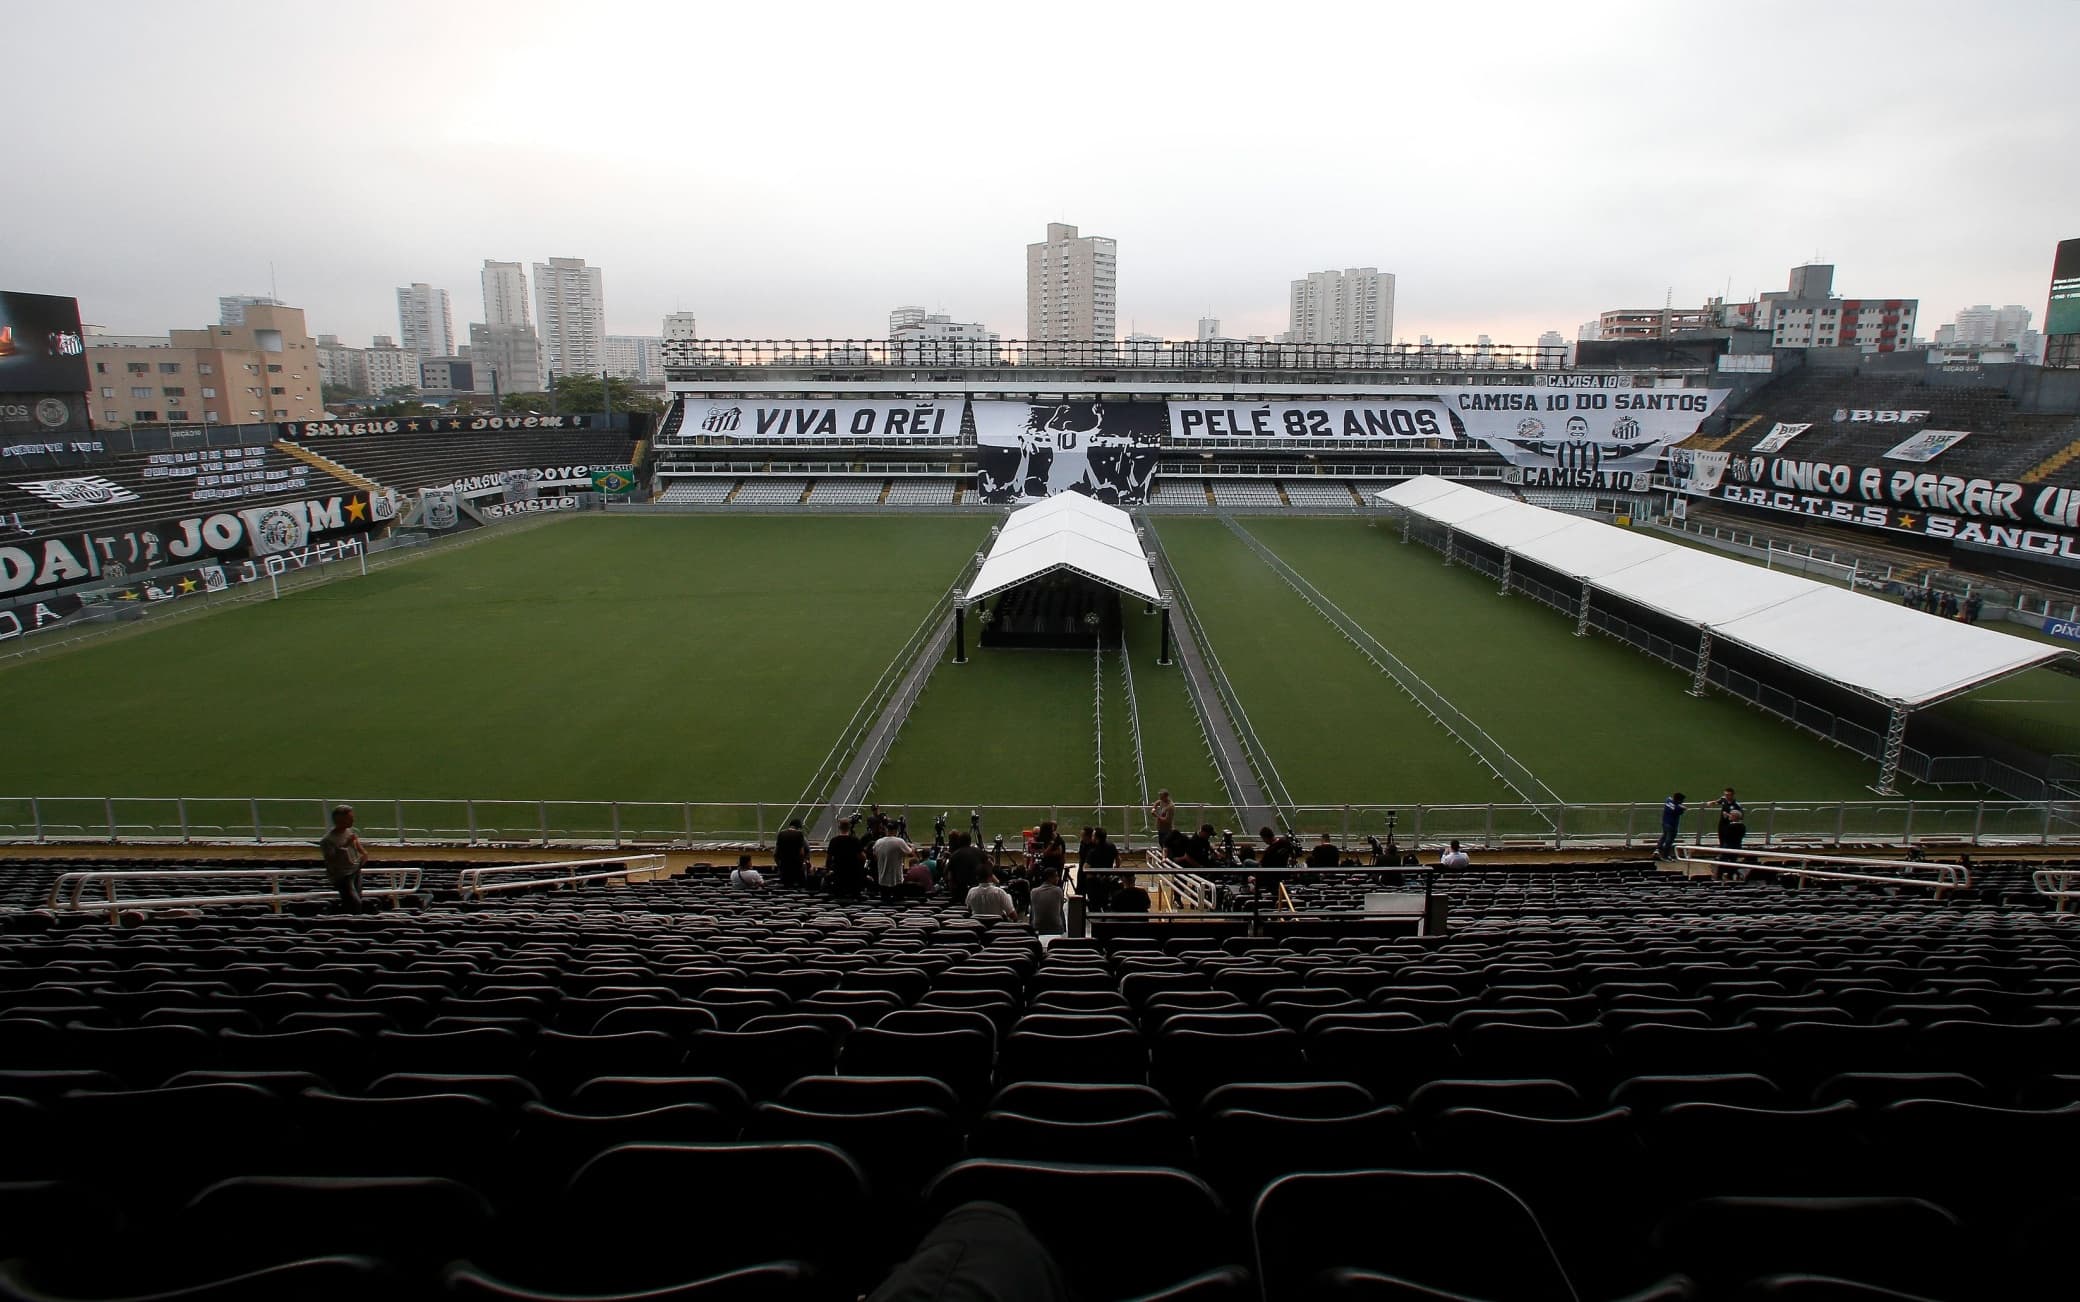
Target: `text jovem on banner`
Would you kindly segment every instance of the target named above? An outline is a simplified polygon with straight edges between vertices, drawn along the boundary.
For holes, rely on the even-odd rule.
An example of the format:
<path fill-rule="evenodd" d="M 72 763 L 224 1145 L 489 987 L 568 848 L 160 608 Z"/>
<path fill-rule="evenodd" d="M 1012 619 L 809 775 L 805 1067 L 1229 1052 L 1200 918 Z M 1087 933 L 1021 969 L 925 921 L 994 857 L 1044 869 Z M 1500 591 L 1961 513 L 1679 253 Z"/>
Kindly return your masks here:
<path fill-rule="evenodd" d="M 1527 487 L 1645 491 L 1657 461 L 1668 446 L 1690 436 L 1725 400 L 1730 390 L 1684 389 L 1563 389 L 1544 386 L 1463 386 L 1439 390 L 1470 436 L 1489 446 L 1521 473 L 1513 478 Z"/>
<path fill-rule="evenodd" d="M 1158 402 L 1038 402 L 978 400 L 971 405 L 977 436 L 978 492 L 986 502 L 1007 503 L 1040 499 L 1064 492 L 1079 492 L 1110 504 L 1133 505 L 1144 502 L 1156 467 L 1162 433 L 1167 427 L 1165 404 Z"/>
<path fill-rule="evenodd" d="M 784 443 L 859 440 L 892 442 L 955 441 L 960 435 L 964 399 L 909 401 L 774 401 L 730 400 L 690 401 L 679 438 L 711 437 L 749 443 Z"/>
<path fill-rule="evenodd" d="M 1414 400 L 1375 401 L 1333 400 L 1313 403 L 1168 403 L 1170 434 L 1177 439 L 1224 442 L 1293 439 L 1369 441 L 1450 440 L 1454 435 L 1450 417 L 1443 403 Z"/>

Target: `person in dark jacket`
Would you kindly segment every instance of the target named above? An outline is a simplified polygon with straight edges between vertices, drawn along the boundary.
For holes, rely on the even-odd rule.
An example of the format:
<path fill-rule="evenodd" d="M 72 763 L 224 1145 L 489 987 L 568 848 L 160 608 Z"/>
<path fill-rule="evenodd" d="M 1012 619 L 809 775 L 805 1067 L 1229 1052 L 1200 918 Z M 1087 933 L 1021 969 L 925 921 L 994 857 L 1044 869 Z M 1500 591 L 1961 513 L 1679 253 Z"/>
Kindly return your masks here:
<path fill-rule="evenodd" d="M 856 898 L 862 894 L 865 880 L 863 844 L 853 832 L 853 819 L 844 817 L 837 825 L 837 829 L 827 843 L 825 862 L 826 883 L 832 895 L 842 898 Z"/>
<path fill-rule="evenodd" d="M 1313 868 L 1336 868 L 1340 862 L 1340 852 L 1327 833 L 1322 832 L 1317 843 L 1311 850 L 1306 861 L 1307 866 Z"/>
<path fill-rule="evenodd" d="M 800 818 L 794 818 L 777 834 L 774 860 L 777 875 L 782 886 L 799 887 L 806 884 L 809 857 L 807 843 Z"/>

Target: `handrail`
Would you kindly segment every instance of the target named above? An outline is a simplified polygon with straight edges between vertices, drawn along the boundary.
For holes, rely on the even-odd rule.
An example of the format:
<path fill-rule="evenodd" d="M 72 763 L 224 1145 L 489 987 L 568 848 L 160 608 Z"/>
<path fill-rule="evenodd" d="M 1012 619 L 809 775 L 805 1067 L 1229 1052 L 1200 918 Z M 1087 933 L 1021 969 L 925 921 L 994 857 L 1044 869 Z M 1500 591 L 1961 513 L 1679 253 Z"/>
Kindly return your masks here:
<path fill-rule="evenodd" d="M 1939 892 L 1952 889 L 1968 889 L 1971 884 L 1969 868 L 1962 864 L 1927 862 L 1791 852 L 1736 849 L 1714 846 L 1678 845 L 1676 855 L 1678 861 L 1740 867 L 1755 871 L 1775 872 L 1799 877 L 1890 885 L 1930 886 Z M 1844 872 L 1814 864 L 1895 870 L 1896 875 Z M 1914 876 L 1909 870 L 1925 870 L 1933 876 Z"/>
<path fill-rule="evenodd" d="M 65 912 L 108 912 L 112 921 L 118 912 L 127 909 L 182 908 L 264 903 L 280 914 L 282 903 L 330 900 L 336 896 L 329 883 L 324 889 L 282 891 L 282 881 L 325 877 L 322 868 L 302 868 L 224 869 L 79 870 L 59 874 L 53 883 L 46 902 L 48 907 Z M 266 892 L 173 895 L 125 900 L 119 898 L 119 886 L 146 880 L 191 880 L 220 881 L 226 879 L 268 881 Z M 370 866 L 363 868 L 363 876 L 393 883 L 362 890 L 363 897 L 398 897 L 419 893 L 423 871 L 417 866 Z M 90 904 L 83 898 L 88 887 L 99 885 L 103 898 Z"/>
<path fill-rule="evenodd" d="M 2056 901 L 2056 912 L 2065 913 L 2068 900 L 2080 899 L 2080 868 L 2036 869 L 2032 875 L 2033 886 L 2039 894 Z"/>
<path fill-rule="evenodd" d="M 632 875 L 658 872 L 667 866 L 665 855 L 653 853 L 605 858 L 469 867 L 458 872 L 457 887 L 465 899 L 479 899 L 491 894 L 553 886 L 559 887 L 580 886 L 594 882 L 618 880 L 625 885 Z M 485 877 L 534 872 L 543 870 L 588 868 L 607 864 L 617 865 L 612 869 L 589 873 L 564 873 L 549 877 L 530 877 L 485 885 Z"/>

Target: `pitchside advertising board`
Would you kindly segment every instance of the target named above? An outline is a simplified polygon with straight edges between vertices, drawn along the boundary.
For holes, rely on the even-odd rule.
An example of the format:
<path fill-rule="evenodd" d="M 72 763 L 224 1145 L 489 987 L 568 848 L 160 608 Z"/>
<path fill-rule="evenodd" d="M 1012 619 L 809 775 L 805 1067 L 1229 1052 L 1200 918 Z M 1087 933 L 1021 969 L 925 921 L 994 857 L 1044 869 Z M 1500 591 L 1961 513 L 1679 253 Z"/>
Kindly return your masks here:
<path fill-rule="evenodd" d="M 0 291 L 0 394 L 84 395 L 89 387 L 89 376 L 76 298 Z"/>
<path fill-rule="evenodd" d="M 1868 527 L 1885 528 L 2060 563 L 2080 564 L 2080 488 L 1957 476 L 1903 466 L 1860 466 L 1794 458 L 1678 450 L 1670 455 L 1669 474 L 1679 492 Z"/>
<path fill-rule="evenodd" d="M 259 507 L 203 513 L 123 528 L 53 533 L 0 544 L 0 601 L 190 561 L 230 560 L 249 556 L 265 566 L 298 567 L 323 548 L 365 531 L 382 518 L 379 503 L 363 492 L 278 502 Z"/>
<path fill-rule="evenodd" d="M 2045 330 L 2046 335 L 2080 335 L 2080 238 L 2061 241 L 2057 247 L 2050 289 Z"/>

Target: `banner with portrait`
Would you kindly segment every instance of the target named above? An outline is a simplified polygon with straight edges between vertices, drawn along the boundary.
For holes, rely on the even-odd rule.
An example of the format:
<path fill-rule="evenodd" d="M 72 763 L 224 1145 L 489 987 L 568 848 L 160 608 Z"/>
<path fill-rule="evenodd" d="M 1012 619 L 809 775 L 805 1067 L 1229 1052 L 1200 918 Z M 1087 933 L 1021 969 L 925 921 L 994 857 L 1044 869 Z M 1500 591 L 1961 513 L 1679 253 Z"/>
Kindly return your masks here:
<path fill-rule="evenodd" d="M 1439 391 L 1469 436 L 1485 444 L 1522 473 L 1511 480 L 1529 487 L 1630 491 L 1644 491 L 1665 448 L 1696 433 L 1699 425 L 1722 405 L 1731 390 L 1685 389 L 1594 389 L 1494 385 L 1447 387 Z"/>
<path fill-rule="evenodd" d="M 1145 503 L 1168 420 L 1164 402 L 1047 402 L 976 400 L 971 404 L 977 437 L 978 493 L 987 502 L 1007 504 L 1041 499 L 1065 492 L 1078 492 L 1115 506 Z"/>

